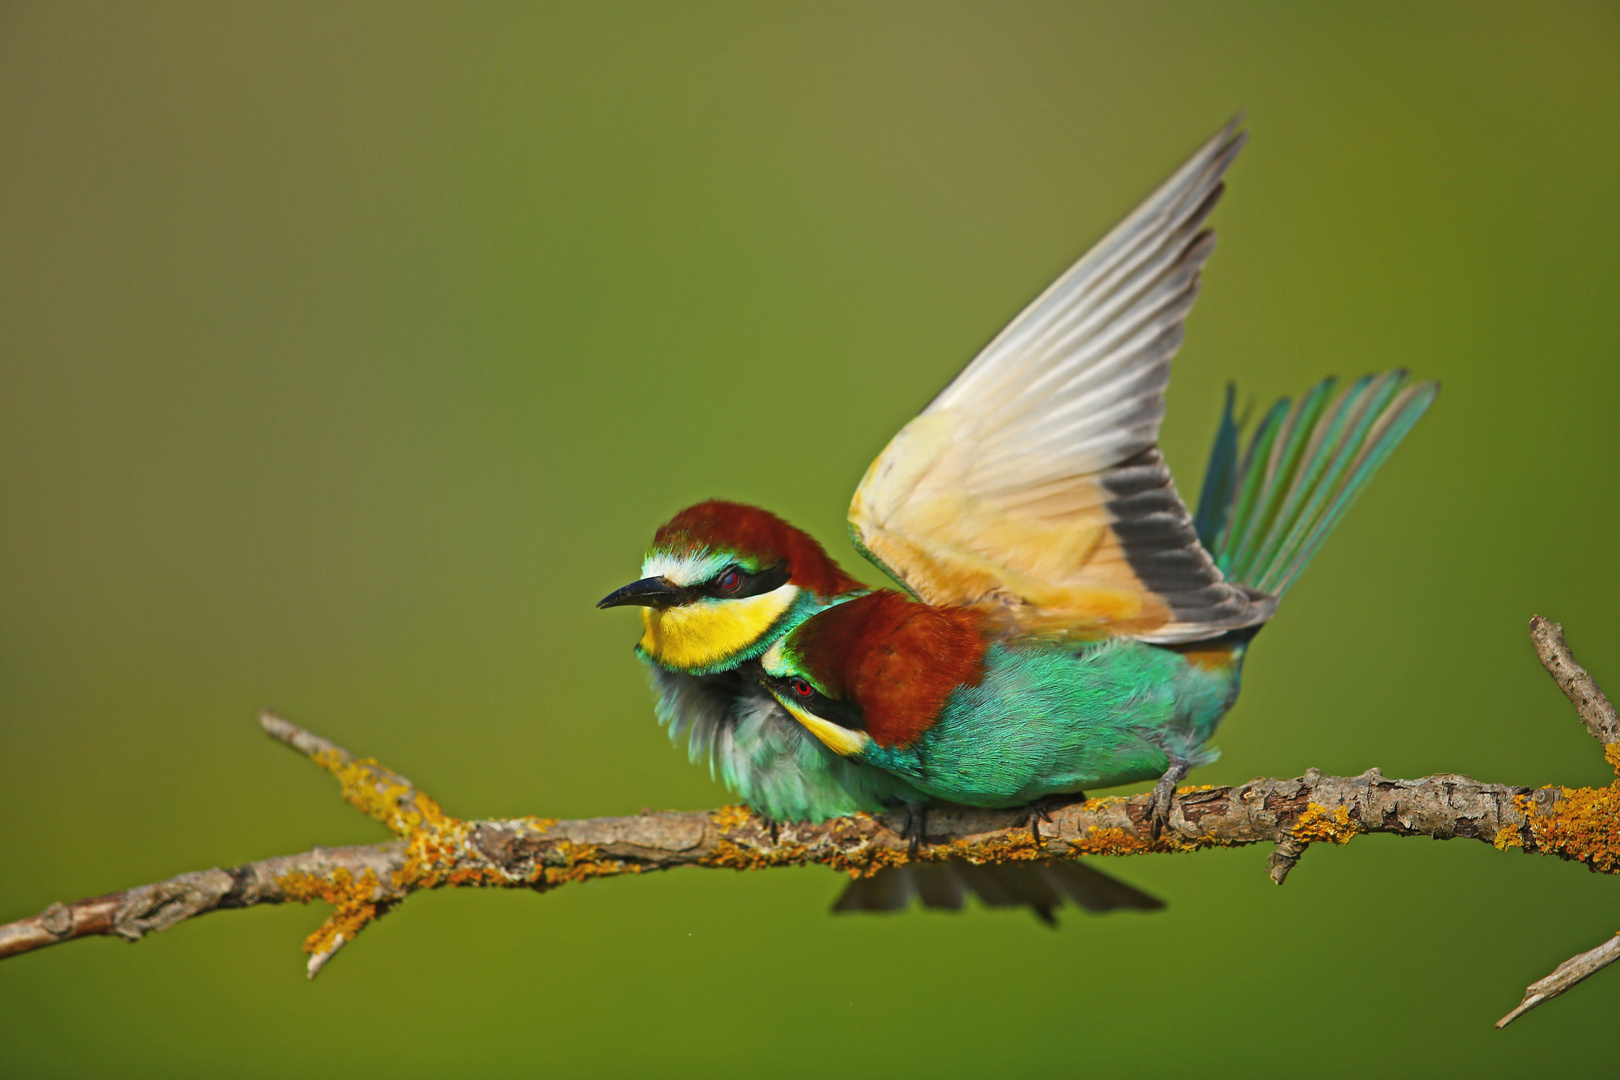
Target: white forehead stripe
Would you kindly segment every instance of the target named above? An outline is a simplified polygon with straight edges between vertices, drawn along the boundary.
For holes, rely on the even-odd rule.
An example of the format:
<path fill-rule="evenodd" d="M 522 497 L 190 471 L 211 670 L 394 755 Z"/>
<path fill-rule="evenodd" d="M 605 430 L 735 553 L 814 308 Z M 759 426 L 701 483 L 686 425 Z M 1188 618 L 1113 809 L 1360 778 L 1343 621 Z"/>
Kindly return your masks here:
<path fill-rule="evenodd" d="M 706 551 L 678 554 L 660 552 L 650 555 L 642 564 L 642 577 L 661 577 L 679 586 L 688 587 L 710 580 L 726 563 L 726 559 Z"/>

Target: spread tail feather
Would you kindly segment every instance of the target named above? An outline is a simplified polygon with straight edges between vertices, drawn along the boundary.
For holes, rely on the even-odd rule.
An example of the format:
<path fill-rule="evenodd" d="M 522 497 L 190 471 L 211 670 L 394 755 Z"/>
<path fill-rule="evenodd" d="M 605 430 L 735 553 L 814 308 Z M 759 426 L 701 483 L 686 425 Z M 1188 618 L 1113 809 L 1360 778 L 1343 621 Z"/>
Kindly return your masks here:
<path fill-rule="evenodd" d="M 1228 579 L 1279 598 L 1285 593 L 1371 477 L 1434 400 L 1439 388 L 1436 382 L 1407 383 L 1408 372 L 1399 370 L 1361 377 L 1335 400 L 1336 378 L 1329 377 L 1310 390 L 1296 405 L 1282 398 L 1265 415 L 1240 457 L 1241 422 L 1233 418 L 1234 391 L 1229 387 L 1195 522 L 1199 538 Z"/>

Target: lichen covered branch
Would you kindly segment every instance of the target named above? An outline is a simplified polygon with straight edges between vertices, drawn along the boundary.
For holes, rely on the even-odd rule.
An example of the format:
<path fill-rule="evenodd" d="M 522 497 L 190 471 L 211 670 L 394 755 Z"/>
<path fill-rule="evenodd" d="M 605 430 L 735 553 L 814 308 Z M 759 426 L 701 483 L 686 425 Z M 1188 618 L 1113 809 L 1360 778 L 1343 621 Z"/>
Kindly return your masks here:
<path fill-rule="evenodd" d="M 334 848 L 318 847 L 302 854 L 276 857 L 228 869 L 213 869 L 179 875 L 168 880 L 70 904 L 52 904 L 39 915 L 0 927 L 0 958 L 83 937 L 98 935 L 116 936 L 132 942 L 190 918 L 216 910 L 248 907 L 263 903 L 328 899 L 336 906 L 342 903 L 341 886 L 355 882 L 390 881 L 393 872 L 404 863 L 404 844 L 394 843 Z"/>
<path fill-rule="evenodd" d="M 927 834 L 912 855 L 903 812 L 842 818 L 818 824 L 771 823 L 742 807 L 566 821 L 532 817 L 483 820 L 455 819 L 402 775 L 268 713 L 260 718 L 264 731 L 333 773 L 347 801 L 397 834 L 389 843 L 313 850 L 224 869 L 204 870 L 107 896 L 51 906 L 39 915 L 0 927 L 0 958 L 91 935 L 115 935 L 130 941 L 210 911 L 268 903 L 326 901 L 332 913 L 304 944 L 311 978 L 370 923 L 416 891 L 446 886 L 520 887 L 542 892 L 574 881 L 694 866 L 743 870 L 817 863 L 861 878 L 912 860 L 995 864 L 1092 856 L 1187 852 L 1214 847 L 1271 844 L 1270 876 L 1280 884 L 1311 844 L 1342 844 L 1361 834 L 1465 838 L 1583 863 L 1596 873 L 1620 873 L 1620 780 L 1604 788 L 1515 787 L 1445 773 L 1414 780 L 1386 779 L 1376 768 L 1354 777 L 1327 776 L 1314 769 L 1295 779 L 1257 779 L 1233 786 L 1180 788 L 1167 827 L 1157 838 L 1150 833 L 1150 796 L 1090 799 L 1051 809 L 1036 832 L 1024 811 L 933 806 L 926 816 Z M 1596 735 L 1617 731 L 1612 706 L 1570 656 L 1557 625 L 1537 620 L 1532 629 L 1538 652 Z M 1620 954 L 1612 942 L 1571 961 L 1534 987 L 1502 1024 L 1569 987 Z M 1612 762 L 1616 743 L 1605 741 Z"/>
<path fill-rule="evenodd" d="M 772 824 L 742 807 L 566 821 L 530 817 L 474 821 L 451 817 L 406 779 L 273 715 L 261 718 L 265 730 L 334 773 L 348 802 L 391 827 L 401 839 L 376 845 L 321 849 L 223 870 L 209 870 L 71 905 L 54 905 L 41 915 L 0 928 L 0 957 L 98 933 L 133 939 L 215 909 L 320 899 L 332 904 L 333 914 L 306 944 L 312 973 L 371 921 L 417 890 L 447 885 L 521 887 L 544 891 L 572 881 L 693 866 L 745 869 L 820 863 L 858 877 L 909 861 L 903 814 L 862 815 L 811 825 Z M 1615 813 L 1609 790 L 1508 787 L 1445 774 L 1414 780 L 1386 779 L 1375 769 L 1354 777 L 1327 776 L 1313 769 L 1297 779 L 1258 779 L 1232 787 L 1189 787 L 1178 792 L 1169 826 L 1158 839 L 1149 835 L 1149 797 L 1093 799 L 1053 809 L 1037 840 L 1020 811 L 933 807 L 918 858 L 993 863 L 1099 855 L 1163 853 L 1267 843 L 1287 852 L 1290 866 L 1310 843 L 1342 844 L 1363 833 L 1474 839 L 1585 862 L 1595 870 L 1614 872 L 1620 864 L 1614 841 Z"/>

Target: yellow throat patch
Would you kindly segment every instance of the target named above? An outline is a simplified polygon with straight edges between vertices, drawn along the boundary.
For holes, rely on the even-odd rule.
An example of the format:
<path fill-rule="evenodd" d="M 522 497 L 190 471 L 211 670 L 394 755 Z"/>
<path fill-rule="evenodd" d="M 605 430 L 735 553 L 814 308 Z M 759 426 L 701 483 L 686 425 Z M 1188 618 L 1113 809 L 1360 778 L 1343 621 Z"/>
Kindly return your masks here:
<path fill-rule="evenodd" d="M 743 651 L 756 643 L 792 604 L 798 593 L 797 587 L 789 583 L 769 592 L 746 598 L 700 602 L 662 609 L 642 608 L 644 632 L 640 642 L 641 648 L 658 662 L 673 668 L 692 669 L 706 667 Z"/>
<path fill-rule="evenodd" d="M 815 715 L 773 689 L 772 694 L 788 713 L 828 748 L 845 757 L 857 756 L 871 740 L 864 731 L 852 730 L 825 720 Z M 778 640 L 761 656 L 761 663 L 766 672 L 777 677 L 788 677 L 792 670 L 784 663 L 782 641 Z"/>
<path fill-rule="evenodd" d="M 843 757 L 857 756 L 871 739 L 865 732 L 849 729 L 822 719 L 777 695 L 777 700 L 793 717 L 826 746 Z"/>

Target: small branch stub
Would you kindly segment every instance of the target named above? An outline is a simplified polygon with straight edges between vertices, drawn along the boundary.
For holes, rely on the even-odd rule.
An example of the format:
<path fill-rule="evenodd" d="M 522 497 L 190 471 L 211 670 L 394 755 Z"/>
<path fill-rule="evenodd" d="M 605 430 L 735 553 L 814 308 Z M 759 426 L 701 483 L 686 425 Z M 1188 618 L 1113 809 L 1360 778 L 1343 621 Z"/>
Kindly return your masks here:
<path fill-rule="evenodd" d="M 1289 836 L 1279 840 L 1268 860 L 1269 874 L 1275 884 L 1282 885 L 1288 875 L 1297 864 L 1307 845 Z"/>

